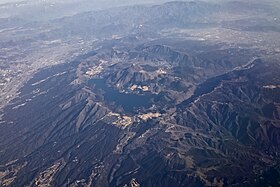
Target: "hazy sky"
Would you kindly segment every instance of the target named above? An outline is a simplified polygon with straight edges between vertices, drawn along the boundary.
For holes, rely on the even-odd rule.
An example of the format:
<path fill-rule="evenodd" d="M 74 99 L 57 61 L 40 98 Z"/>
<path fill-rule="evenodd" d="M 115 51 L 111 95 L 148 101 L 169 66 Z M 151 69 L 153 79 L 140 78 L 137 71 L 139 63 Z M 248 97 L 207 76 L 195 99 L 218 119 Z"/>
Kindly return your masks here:
<path fill-rule="evenodd" d="M 51 2 L 58 1 L 56 2 L 63 1 L 65 2 L 65 0 L 0 0 L 0 4 L 15 2 L 31 1 L 44 2 L 44 1 L 49 2 Z M 128 0 L 132 3 L 134 2 L 138 2 L 137 3 L 144 1 L 142 2 L 162 2 L 160 1 L 165 2 L 169 0 Z M 92 0 L 94 3 L 94 1 L 98 2 L 102 2 L 103 1 L 105 3 L 112 2 L 117 3 L 118 1 L 121 2 L 124 0 Z M 74 1 L 76 0 L 69 0 L 69 2 Z M 171 1 L 173 0 L 170 0 Z"/>
<path fill-rule="evenodd" d="M 20 0 L 0 0 L 0 4 L 2 4 L 12 2 L 18 2 Z"/>

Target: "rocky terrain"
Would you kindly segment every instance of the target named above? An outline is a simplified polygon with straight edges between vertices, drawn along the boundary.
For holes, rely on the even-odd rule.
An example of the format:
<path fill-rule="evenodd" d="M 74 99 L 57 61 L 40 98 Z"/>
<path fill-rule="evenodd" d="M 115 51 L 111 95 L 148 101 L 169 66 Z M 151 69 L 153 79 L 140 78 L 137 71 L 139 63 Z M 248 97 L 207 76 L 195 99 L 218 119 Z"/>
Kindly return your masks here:
<path fill-rule="evenodd" d="M 35 40 L 21 45 L 27 46 L 25 53 L 20 46 L 12 59 L 15 45 L 8 43 L 1 50 L 1 81 L 0 145 L 0 186 L 63 186 L 67 187 L 94 186 L 263 186 L 280 186 L 280 87 L 279 36 L 278 7 L 271 1 L 265 3 L 261 1 L 247 3 L 235 1 L 213 2 L 197 1 L 193 2 L 171 2 L 155 5 L 145 5 L 129 6 L 82 13 L 39 23 L 31 22 L 23 26 L 34 31 Z M 8 39 L 13 35 L 12 31 L 0 31 L 0 37 Z M 32 37 L 26 32 L 21 33 L 26 37 Z M 22 41 L 21 35 L 14 42 Z M 38 60 L 31 59 L 45 59 L 45 64 Z M 42 54 L 41 58 L 37 57 L 34 53 Z"/>

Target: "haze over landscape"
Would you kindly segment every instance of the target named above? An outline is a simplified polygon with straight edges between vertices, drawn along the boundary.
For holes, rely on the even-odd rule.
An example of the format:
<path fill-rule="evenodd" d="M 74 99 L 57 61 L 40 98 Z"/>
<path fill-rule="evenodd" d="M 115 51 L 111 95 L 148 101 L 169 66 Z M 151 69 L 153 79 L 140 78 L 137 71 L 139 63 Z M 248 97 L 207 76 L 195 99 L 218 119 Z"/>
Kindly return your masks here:
<path fill-rule="evenodd" d="M 0 187 L 47 186 L 56 187 L 114 187 L 227 186 L 280 186 L 280 2 L 275 0 L 209 0 L 205 1 L 125 0 L 0 0 Z"/>

